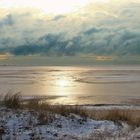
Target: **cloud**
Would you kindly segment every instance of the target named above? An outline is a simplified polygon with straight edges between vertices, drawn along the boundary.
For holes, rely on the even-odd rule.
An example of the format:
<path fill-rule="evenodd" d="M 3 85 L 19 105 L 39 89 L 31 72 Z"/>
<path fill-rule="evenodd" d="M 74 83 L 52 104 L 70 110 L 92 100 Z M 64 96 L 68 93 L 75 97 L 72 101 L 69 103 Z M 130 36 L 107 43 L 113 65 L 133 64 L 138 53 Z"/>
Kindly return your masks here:
<path fill-rule="evenodd" d="M 6 15 L 0 19 L 0 52 L 8 52 L 17 55 L 43 54 L 46 55 L 68 55 L 70 56 L 80 54 L 88 54 L 90 53 L 98 55 L 140 55 L 140 23 L 139 15 L 140 11 L 140 5 L 137 1 L 133 2 L 125 0 L 122 4 L 113 3 L 103 5 L 99 5 L 93 4 L 88 5 L 80 11 L 76 13 L 72 13 L 67 15 L 48 16 L 43 16 L 39 13 L 29 12 L 14 13 L 10 13 Z"/>
<path fill-rule="evenodd" d="M 65 16 L 63 15 L 58 15 L 54 17 L 53 20 L 57 21 L 58 20 L 65 18 Z"/>

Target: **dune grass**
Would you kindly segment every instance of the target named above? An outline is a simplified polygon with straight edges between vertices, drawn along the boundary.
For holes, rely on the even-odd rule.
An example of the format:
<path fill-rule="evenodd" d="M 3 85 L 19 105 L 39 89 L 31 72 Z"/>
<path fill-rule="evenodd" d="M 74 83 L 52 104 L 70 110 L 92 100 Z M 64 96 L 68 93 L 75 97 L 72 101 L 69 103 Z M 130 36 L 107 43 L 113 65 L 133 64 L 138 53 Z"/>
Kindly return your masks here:
<path fill-rule="evenodd" d="M 88 110 L 87 112 L 89 117 L 96 120 L 107 120 L 112 121 L 118 123 L 121 121 L 127 122 L 130 125 L 136 127 L 140 127 L 140 108 L 139 110 L 125 109 L 111 108 L 113 109 L 104 110 L 106 109 L 100 110 L 95 109 L 91 110 Z"/>
<path fill-rule="evenodd" d="M 133 126 L 138 127 L 140 126 L 140 110 L 122 109 L 113 108 L 108 110 L 102 109 L 94 109 L 90 110 L 83 108 L 81 107 L 83 106 L 74 105 L 76 106 L 64 105 L 51 105 L 38 99 L 33 99 L 29 100 L 25 103 L 22 102 L 22 97 L 20 93 L 12 94 L 9 92 L 4 96 L 3 103 L 5 107 L 13 109 L 24 109 L 33 110 L 37 112 L 38 112 L 38 119 L 40 120 L 40 124 L 52 122 L 55 118 L 55 115 L 53 114 L 59 114 L 63 116 L 67 116 L 71 114 L 71 113 L 79 115 L 85 118 L 89 117 L 89 118 L 97 120 L 106 120 L 113 121 L 117 123 L 121 121 L 124 121 Z"/>
<path fill-rule="evenodd" d="M 8 108 L 16 109 L 20 108 L 22 104 L 21 103 L 22 99 L 21 101 L 21 96 L 20 92 L 13 94 L 12 92 L 8 92 L 4 97 L 3 102 L 4 106 Z"/>
<path fill-rule="evenodd" d="M 59 114 L 66 117 L 70 115 L 72 112 L 72 114 L 76 114 L 81 116 L 86 119 L 88 116 L 85 111 L 81 108 L 79 107 L 81 106 L 74 106 L 58 105 L 52 105 L 48 104 L 45 102 L 43 102 L 37 99 L 31 99 L 33 100 L 29 100 L 24 106 L 24 108 L 31 110 L 34 110 L 38 112 L 38 119 L 40 123 L 41 124 L 45 124 L 43 123 L 47 124 L 53 122 L 55 119 L 55 114 Z"/>

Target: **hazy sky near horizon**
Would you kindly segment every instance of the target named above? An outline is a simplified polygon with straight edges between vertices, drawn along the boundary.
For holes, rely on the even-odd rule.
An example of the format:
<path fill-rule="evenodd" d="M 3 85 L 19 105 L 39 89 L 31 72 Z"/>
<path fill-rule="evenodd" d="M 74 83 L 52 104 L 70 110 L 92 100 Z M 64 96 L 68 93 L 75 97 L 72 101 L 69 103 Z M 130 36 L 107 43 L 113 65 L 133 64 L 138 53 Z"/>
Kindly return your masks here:
<path fill-rule="evenodd" d="M 99 55 L 139 55 L 140 53 L 140 0 L 50 0 L 0 0 L 0 54 L 7 53 L 18 55 L 45 54 L 50 56 L 55 55 L 66 55 L 71 56 L 79 54 L 90 55 L 88 54 Z"/>

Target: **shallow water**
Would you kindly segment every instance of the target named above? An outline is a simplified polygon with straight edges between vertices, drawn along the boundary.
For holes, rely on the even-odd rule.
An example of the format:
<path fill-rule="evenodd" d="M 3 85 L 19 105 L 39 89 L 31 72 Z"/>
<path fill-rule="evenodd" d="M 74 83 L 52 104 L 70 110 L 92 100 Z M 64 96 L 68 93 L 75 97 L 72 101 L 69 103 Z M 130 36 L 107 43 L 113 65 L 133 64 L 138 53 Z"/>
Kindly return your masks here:
<path fill-rule="evenodd" d="M 106 66 L 84 67 L 39 67 L 35 66 L 31 67 L 23 66 L 24 67 L 12 66 L 0 66 L 0 86 L 1 94 L 5 94 L 10 90 L 13 92 L 17 92 L 21 91 L 23 95 L 28 96 L 46 96 L 51 97 L 48 101 L 52 103 L 69 104 L 104 104 L 108 103 L 113 104 L 125 103 L 133 100 L 140 99 L 140 66 Z"/>

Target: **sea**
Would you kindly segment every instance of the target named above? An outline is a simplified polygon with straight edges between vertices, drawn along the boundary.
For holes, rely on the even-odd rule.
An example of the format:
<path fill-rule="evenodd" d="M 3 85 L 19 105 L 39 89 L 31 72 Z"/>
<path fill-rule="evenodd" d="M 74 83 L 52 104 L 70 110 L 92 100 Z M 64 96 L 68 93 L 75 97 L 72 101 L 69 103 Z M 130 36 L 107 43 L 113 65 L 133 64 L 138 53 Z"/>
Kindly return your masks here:
<path fill-rule="evenodd" d="M 110 65 L 108 66 L 101 66 L 59 66 L 0 66 L 0 95 L 2 96 L 8 93 L 12 94 L 20 92 L 24 99 L 33 98 L 41 98 L 45 99 L 47 103 L 58 104 L 71 105 L 75 104 L 86 105 L 117 104 L 137 104 L 140 100 L 140 66 L 116 66 Z"/>

